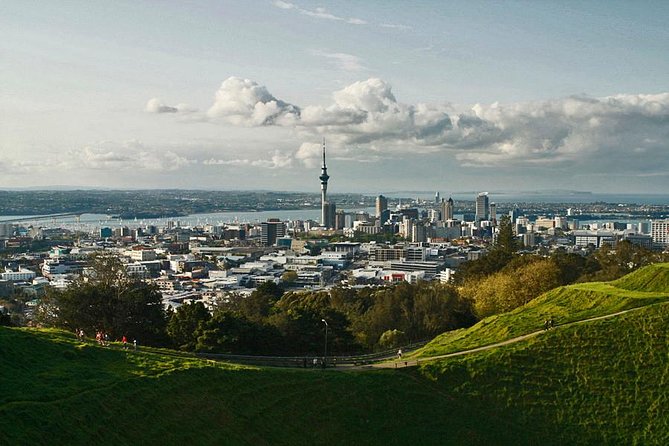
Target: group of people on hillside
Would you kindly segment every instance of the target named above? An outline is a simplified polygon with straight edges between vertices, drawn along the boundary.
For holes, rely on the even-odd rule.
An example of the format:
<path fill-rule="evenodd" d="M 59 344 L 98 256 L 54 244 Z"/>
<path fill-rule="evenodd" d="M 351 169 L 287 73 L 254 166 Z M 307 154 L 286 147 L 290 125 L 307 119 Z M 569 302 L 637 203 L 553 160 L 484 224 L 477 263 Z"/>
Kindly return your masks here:
<path fill-rule="evenodd" d="M 101 346 L 109 346 L 109 335 L 102 330 L 97 330 L 95 338 L 97 343 Z M 75 332 L 80 341 L 85 342 L 85 333 L 83 329 L 76 329 Z M 127 336 L 123 335 L 120 341 L 124 350 L 129 348 L 129 342 Z M 136 350 L 137 348 L 137 341 L 135 338 L 133 341 L 133 349 Z"/>
<path fill-rule="evenodd" d="M 555 322 L 552 316 L 550 318 L 545 320 L 544 323 L 544 330 L 548 330 L 555 327 Z"/>
<path fill-rule="evenodd" d="M 96 333 L 96 337 L 95 338 L 99 345 L 103 346 L 107 346 L 109 342 L 109 335 L 103 331 L 99 329 Z"/>

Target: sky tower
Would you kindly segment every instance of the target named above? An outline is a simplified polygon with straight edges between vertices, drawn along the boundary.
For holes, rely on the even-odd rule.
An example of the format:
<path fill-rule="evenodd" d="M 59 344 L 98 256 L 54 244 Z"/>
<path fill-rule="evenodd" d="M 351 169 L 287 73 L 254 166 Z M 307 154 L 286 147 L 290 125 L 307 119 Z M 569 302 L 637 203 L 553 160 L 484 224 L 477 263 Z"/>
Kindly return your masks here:
<path fill-rule="evenodd" d="M 325 140 L 323 137 L 322 148 L 322 157 L 323 157 L 321 170 L 321 174 L 319 178 L 321 183 L 321 206 L 322 210 L 321 215 L 321 224 L 328 227 L 329 209 L 327 198 L 327 188 L 329 177 L 327 173 L 326 160 L 326 153 Z"/>

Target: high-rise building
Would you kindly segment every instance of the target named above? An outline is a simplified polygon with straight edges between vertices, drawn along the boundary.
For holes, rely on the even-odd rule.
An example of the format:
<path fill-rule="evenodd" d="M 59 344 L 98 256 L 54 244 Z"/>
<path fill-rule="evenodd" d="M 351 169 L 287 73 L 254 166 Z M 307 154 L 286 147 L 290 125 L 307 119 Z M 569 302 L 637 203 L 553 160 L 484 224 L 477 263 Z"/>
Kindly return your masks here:
<path fill-rule="evenodd" d="M 435 194 L 435 204 L 437 204 L 437 206 L 440 202 L 440 193 L 437 191 Z"/>
<path fill-rule="evenodd" d="M 376 210 L 375 214 L 377 218 L 380 218 L 383 212 L 383 211 L 387 210 L 388 206 L 388 201 L 386 197 L 382 195 L 379 195 L 376 199 Z"/>
<path fill-rule="evenodd" d="M 319 178 L 321 183 L 321 224 L 326 227 L 332 227 L 329 224 L 331 220 L 334 221 L 334 211 L 332 212 L 333 216 L 331 219 L 328 213 L 331 209 L 327 200 L 327 188 L 328 184 L 329 176 L 327 172 L 326 161 L 326 154 L 325 139 L 323 139 L 322 148 L 322 161 L 321 174 Z"/>
<path fill-rule="evenodd" d="M 482 192 L 477 195 L 476 200 L 476 215 L 475 219 L 478 221 L 488 220 L 489 214 L 489 200 L 487 192 Z"/>
<path fill-rule="evenodd" d="M 669 220 L 652 220 L 651 223 L 651 234 L 653 243 L 657 246 L 663 248 L 669 246 Z"/>
<path fill-rule="evenodd" d="M 336 210 L 335 215 L 335 222 L 334 229 L 339 230 L 343 229 L 345 228 L 346 220 L 346 213 L 342 210 Z"/>
<path fill-rule="evenodd" d="M 323 206 L 322 212 L 325 219 L 323 223 L 323 227 L 324 226 L 331 229 L 336 229 L 336 204 L 333 202 L 326 202 Z"/>
<path fill-rule="evenodd" d="M 494 224 L 496 224 L 496 204 L 494 203 L 490 203 L 489 210 L 490 217 L 490 221 Z"/>
<path fill-rule="evenodd" d="M 517 218 L 521 216 L 521 210 L 516 206 L 515 205 L 513 209 L 509 211 L 509 216 L 512 223 L 515 223 Z"/>
<path fill-rule="evenodd" d="M 264 246 L 272 246 L 276 244 L 277 238 L 285 236 L 285 228 L 283 222 L 276 218 L 269 218 L 266 222 L 262 222 L 261 225 L 262 232 L 261 235 L 261 241 Z"/>
<path fill-rule="evenodd" d="M 442 221 L 446 221 L 453 220 L 453 217 L 454 203 L 451 197 L 446 201 L 445 202 L 442 198 L 441 207 L 441 217 Z"/>

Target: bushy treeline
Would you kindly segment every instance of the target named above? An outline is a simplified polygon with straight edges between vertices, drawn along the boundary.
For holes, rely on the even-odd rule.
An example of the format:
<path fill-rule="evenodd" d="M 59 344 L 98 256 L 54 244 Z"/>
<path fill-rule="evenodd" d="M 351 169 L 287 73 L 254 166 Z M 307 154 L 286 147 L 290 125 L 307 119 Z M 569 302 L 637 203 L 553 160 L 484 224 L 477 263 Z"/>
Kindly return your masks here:
<path fill-rule="evenodd" d="M 415 284 L 404 283 L 385 287 L 353 289 L 341 287 L 326 291 L 305 292 L 285 291 L 274 283 L 264 283 L 248 296 L 233 295 L 210 312 L 200 303 L 186 304 L 173 311 L 163 309 L 160 292 L 153 286 L 128 278 L 121 264 L 114 257 L 100 256 L 92 264 L 92 273 L 78 280 L 65 290 L 51 290 L 39 306 L 37 313 L 39 323 L 74 330 L 82 330 L 90 336 L 101 330 L 115 340 L 125 336 L 144 344 L 172 347 L 187 351 L 245 354 L 278 355 L 319 355 L 324 349 L 325 319 L 328 329 L 328 350 L 335 355 L 372 351 L 429 339 L 445 331 L 470 325 L 475 322 L 470 302 L 452 285 L 423 282 Z"/>
<path fill-rule="evenodd" d="M 314 354 L 323 350 L 325 321 L 328 325 L 328 349 L 336 354 L 354 353 L 392 347 L 430 338 L 445 331 L 470 325 L 475 321 L 468 301 L 462 298 L 454 286 L 423 282 L 416 284 L 402 283 L 391 287 L 354 289 L 350 288 L 335 288 L 329 291 L 307 292 L 285 292 L 273 283 L 263 284 L 248 297 L 234 296 L 227 302 L 221 303 L 211 316 L 200 302 L 182 306 L 171 316 L 167 326 L 167 333 L 178 348 L 185 350 L 250 354 L 284 354 L 291 355 Z"/>

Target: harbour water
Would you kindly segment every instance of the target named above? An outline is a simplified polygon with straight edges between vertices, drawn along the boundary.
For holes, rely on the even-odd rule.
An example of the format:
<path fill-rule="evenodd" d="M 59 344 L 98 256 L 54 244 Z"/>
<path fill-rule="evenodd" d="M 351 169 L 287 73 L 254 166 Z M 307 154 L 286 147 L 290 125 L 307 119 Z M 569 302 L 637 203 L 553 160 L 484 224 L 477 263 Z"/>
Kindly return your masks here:
<path fill-rule="evenodd" d="M 23 227 L 36 226 L 47 228 L 59 227 L 74 230 L 91 231 L 104 227 L 112 228 L 123 226 L 130 228 L 144 227 L 152 225 L 158 227 L 168 226 L 168 222 L 172 222 L 176 225 L 186 227 L 209 225 L 217 225 L 243 223 L 259 223 L 271 218 L 277 218 L 283 221 L 290 220 L 309 220 L 320 221 L 321 211 L 318 207 L 312 209 L 247 212 L 230 211 L 226 212 L 194 214 L 185 216 L 141 219 L 122 219 L 103 214 L 82 214 L 78 216 L 72 215 L 56 217 L 40 216 L 0 216 L 0 223 L 20 223 Z M 364 208 L 360 209 L 346 210 L 350 212 L 363 212 L 374 213 L 374 208 Z"/>

